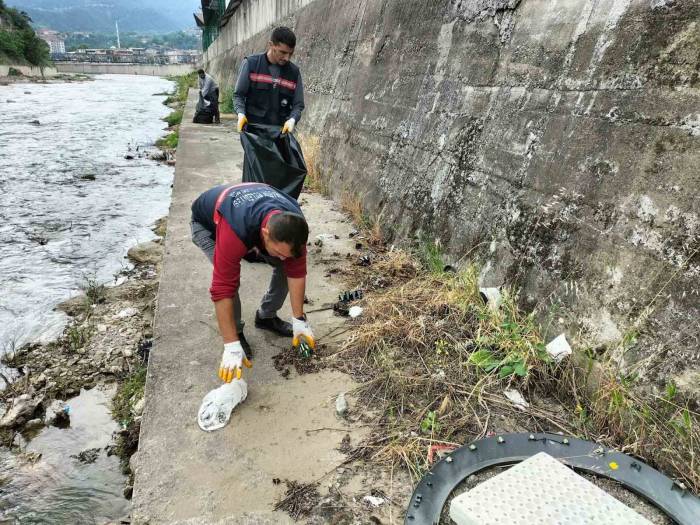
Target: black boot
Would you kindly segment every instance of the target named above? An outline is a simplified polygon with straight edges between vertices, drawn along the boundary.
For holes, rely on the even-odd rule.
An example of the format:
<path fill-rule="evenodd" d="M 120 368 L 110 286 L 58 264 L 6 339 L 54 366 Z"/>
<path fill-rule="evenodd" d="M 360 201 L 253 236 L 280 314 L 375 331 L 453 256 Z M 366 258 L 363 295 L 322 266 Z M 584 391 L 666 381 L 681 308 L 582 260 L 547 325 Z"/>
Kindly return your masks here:
<path fill-rule="evenodd" d="M 255 326 L 258 328 L 268 330 L 284 337 L 292 337 L 293 332 L 291 323 L 283 321 L 277 316 L 270 318 L 261 318 L 258 311 L 256 311 L 255 322 Z"/>

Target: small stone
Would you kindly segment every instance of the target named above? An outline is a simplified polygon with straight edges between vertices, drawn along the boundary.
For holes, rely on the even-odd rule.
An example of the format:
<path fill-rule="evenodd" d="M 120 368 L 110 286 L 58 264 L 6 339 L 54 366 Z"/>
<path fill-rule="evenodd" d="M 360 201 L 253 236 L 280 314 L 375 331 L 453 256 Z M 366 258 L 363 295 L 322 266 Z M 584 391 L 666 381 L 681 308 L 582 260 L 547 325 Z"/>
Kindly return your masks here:
<path fill-rule="evenodd" d="M 339 417 L 344 417 L 347 413 L 348 409 L 348 405 L 347 401 L 345 397 L 345 392 L 339 394 L 336 400 L 336 412 Z"/>
<path fill-rule="evenodd" d="M 134 475 L 136 472 L 137 462 L 138 460 L 137 453 L 134 453 L 129 459 L 129 466 L 130 470 Z"/>
<path fill-rule="evenodd" d="M 133 356 L 133 351 L 129 349 L 125 349 L 122 351 L 122 355 L 127 358 L 129 358 Z"/>
<path fill-rule="evenodd" d="M 145 405 L 145 398 L 142 397 L 142 398 L 137 401 L 133 406 L 132 411 L 133 414 L 137 416 L 142 415 Z"/>
<path fill-rule="evenodd" d="M 101 333 L 105 333 L 107 330 L 107 326 L 104 324 L 98 324 L 97 327 L 98 332 Z"/>
<path fill-rule="evenodd" d="M 43 421 L 39 418 L 35 418 L 27 422 L 23 429 L 26 431 L 30 431 L 38 429 L 43 427 L 44 425 Z"/>

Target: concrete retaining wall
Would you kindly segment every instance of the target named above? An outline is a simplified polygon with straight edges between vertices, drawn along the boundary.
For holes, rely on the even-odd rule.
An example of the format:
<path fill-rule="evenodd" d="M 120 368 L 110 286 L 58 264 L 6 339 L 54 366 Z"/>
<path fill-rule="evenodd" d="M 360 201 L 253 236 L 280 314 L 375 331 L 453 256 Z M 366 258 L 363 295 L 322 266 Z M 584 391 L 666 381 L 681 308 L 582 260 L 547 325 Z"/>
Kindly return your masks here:
<path fill-rule="evenodd" d="M 315 0 L 245 0 L 225 27 L 220 35 L 207 50 L 204 55 L 205 62 L 230 49 L 242 42 L 267 29 L 277 21 L 286 17 Z"/>
<path fill-rule="evenodd" d="M 430 2 L 419 0 L 317 0 L 277 23 L 293 26 L 299 39 L 294 60 L 301 66 L 308 104 L 299 130 L 321 137 L 321 165 L 336 198 L 348 191 L 361 195 L 368 211 L 379 219 L 389 239 L 436 238 L 455 261 L 467 255 L 481 261 L 483 284 L 520 287 L 523 306 L 541 313 L 551 334 L 562 330 L 609 351 L 624 364 L 640 363 L 639 376 L 661 382 L 674 375 L 682 387 L 698 388 L 700 293 L 700 70 L 700 0 L 446 0 Z M 242 56 L 265 49 L 267 30 L 240 42 L 240 20 L 225 27 L 219 43 L 206 55 L 207 68 L 227 88 L 234 81 Z"/>
<path fill-rule="evenodd" d="M 8 65 L 0 64 L 0 76 L 8 76 L 11 68 L 18 70 L 25 76 L 36 77 L 51 77 L 57 75 L 57 70 L 51 67 L 43 68 L 43 72 L 41 68 L 32 66 Z"/>
<path fill-rule="evenodd" d="M 88 63 L 66 62 L 62 63 L 58 62 L 56 66 L 57 71 L 62 73 L 103 74 L 118 74 L 137 75 L 160 76 L 179 75 L 186 74 L 196 69 L 195 64 L 179 64 L 159 65 L 137 64 L 101 63 Z"/>

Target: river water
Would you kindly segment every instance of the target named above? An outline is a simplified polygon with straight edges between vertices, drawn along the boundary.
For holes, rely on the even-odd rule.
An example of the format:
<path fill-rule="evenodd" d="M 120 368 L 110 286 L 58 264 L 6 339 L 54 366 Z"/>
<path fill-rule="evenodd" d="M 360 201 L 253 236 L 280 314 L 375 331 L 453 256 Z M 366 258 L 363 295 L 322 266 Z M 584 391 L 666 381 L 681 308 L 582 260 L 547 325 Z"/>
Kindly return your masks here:
<path fill-rule="evenodd" d="M 88 278 L 108 283 L 120 269 L 130 266 L 124 256 L 130 246 L 155 237 L 151 229 L 155 220 L 167 214 L 174 169 L 143 158 L 126 159 L 129 148 L 142 150 L 164 134 L 162 118 L 171 111 L 162 105 L 165 95 L 154 95 L 172 90 L 172 82 L 155 77 L 103 75 L 90 82 L 58 84 L 17 84 L 0 87 L 0 353 L 25 342 L 51 340 L 60 333 L 67 319 L 54 309 L 57 303 L 78 293 Z M 129 503 L 122 494 L 125 478 L 120 472 L 117 457 L 106 454 L 117 426 L 108 413 L 112 392 L 96 388 L 68 401 L 72 411 L 70 429 L 45 428 L 23 447 L 26 452 L 41 453 L 40 461 L 0 448 L 0 523 L 51 523 L 94 524 L 116 519 L 129 513 Z M 76 455 L 87 449 L 95 449 L 90 461 L 80 461 Z"/>
<path fill-rule="evenodd" d="M 170 111 L 162 103 L 165 97 L 152 95 L 172 90 L 172 83 L 161 78 L 103 74 L 91 82 L 55 84 L 17 84 L 0 87 L 0 300 L 0 352 L 9 346 L 34 340 L 47 341 L 59 334 L 66 320 L 63 314 L 52 311 L 55 305 L 78 292 L 88 278 L 107 283 L 127 263 L 123 256 L 132 244 L 155 237 L 149 227 L 168 210 L 173 169 L 146 159 L 125 160 L 128 148 L 150 144 L 163 134 L 164 123 L 160 119 Z"/>

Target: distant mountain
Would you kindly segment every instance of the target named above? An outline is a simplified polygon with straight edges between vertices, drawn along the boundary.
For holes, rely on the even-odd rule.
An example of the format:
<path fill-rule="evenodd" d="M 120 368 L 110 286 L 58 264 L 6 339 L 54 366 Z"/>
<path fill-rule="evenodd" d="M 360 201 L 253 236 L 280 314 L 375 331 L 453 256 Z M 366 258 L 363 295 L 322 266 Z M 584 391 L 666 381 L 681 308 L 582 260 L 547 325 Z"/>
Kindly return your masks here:
<path fill-rule="evenodd" d="M 159 33 L 176 31 L 193 27 L 194 23 L 192 14 L 200 3 L 193 0 L 156 0 L 146 1 L 124 0 L 6 0 L 7 5 L 25 11 L 31 16 L 35 27 L 44 27 L 63 32 L 113 32 L 117 20 L 121 31 Z"/>

